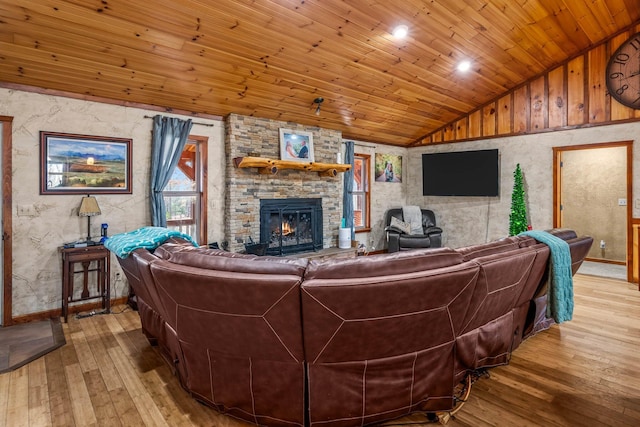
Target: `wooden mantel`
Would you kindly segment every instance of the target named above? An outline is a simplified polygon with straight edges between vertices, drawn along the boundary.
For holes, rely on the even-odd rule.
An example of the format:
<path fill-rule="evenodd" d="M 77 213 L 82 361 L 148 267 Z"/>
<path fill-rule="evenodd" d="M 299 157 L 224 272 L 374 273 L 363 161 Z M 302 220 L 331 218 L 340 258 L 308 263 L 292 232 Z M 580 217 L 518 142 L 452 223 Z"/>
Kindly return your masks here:
<path fill-rule="evenodd" d="M 335 177 L 340 172 L 345 172 L 351 169 L 351 164 L 326 163 L 312 162 L 302 162 L 290 160 L 281 160 L 258 157 L 237 157 L 233 159 L 234 163 L 237 168 L 257 168 L 260 174 L 275 174 L 280 170 L 291 169 L 312 172 L 317 172 L 319 176 L 324 176 Z"/>

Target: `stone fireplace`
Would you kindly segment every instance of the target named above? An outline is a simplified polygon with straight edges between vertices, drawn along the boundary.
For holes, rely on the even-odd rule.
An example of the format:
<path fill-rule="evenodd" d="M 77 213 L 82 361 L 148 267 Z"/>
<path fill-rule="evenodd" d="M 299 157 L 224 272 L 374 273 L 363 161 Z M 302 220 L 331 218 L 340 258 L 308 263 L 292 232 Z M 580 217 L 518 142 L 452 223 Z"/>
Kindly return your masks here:
<path fill-rule="evenodd" d="M 281 256 L 295 253 L 323 249 L 322 199 L 314 198 L 294 198 L 292 199 L 264 199 L 260 201 L 260 242 L 268 243 L 267 255 Z"/>
<path fill-rule="evenodd" d="M 225 151 L 226 161 L 225 180 L 224 185 L 226 189 L 224 226 L 225 232 L 224 241 L 228 242 L 228 250 L 234 252 L 244 251 L 246 243 L 252 238 L 255 242 L 268 243 L 260 225 L 261 204 L 263 200 L 318 199 L 320 203 L 320 210 L 315 214 L 320 216 L 319 227 L 314 233 L 314 242 L 303 250 L 315 250 L 338 246 L 338 232 L 342 216 L 342 172 L 334 177 L 319 176 L 317 172 L 294 170 L 280 170 L 275 174 L 260 174 L 255 168 L 236 168 L 232 160 L 237 157 L 255 156 L 280 160 L 279 130 L 282 128 L 312 133 L 315 162 L 333 163 L 342 147 L 342 135 L 339 131 L 261 118 L 231 114 L 226 119 Z M 288 231 L 284 237 L 287 243 L 292 243 L 294 239 Z M 301 218 L 295 217 L 297 221 L 307 222 L 307 217 Z M 286 246 L 282 254 L 293 253 Z"/>

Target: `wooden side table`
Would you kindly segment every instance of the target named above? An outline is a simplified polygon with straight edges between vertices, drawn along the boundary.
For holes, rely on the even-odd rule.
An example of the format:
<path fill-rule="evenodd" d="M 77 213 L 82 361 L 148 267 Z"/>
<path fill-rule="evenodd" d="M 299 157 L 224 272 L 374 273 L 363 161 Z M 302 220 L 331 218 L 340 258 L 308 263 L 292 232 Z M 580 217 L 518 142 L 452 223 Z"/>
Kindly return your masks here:
<path fill-rule="evenodd" d="M 106 313 L 110 312 L 110 251 L 100 244 L 91 246 L 71 248 L 59 248 L 62 255 L 62 315 L 66 324 L 67 320 L 69 308 L 69 302 L 75 302 L 102 298 L 102 307 Z M 77 274 L 83 274 L 83 286 L 81 294 L 79 298 L 74 298 L 74 276 Z M 89 277 L 91 272 L 96 272 L 96 288 L 97 294 L 91 293 L 89 289 Z M 80 270 L 76 271 L 75 266 L 76 263 L 80 263 L 83 268 Z"/>

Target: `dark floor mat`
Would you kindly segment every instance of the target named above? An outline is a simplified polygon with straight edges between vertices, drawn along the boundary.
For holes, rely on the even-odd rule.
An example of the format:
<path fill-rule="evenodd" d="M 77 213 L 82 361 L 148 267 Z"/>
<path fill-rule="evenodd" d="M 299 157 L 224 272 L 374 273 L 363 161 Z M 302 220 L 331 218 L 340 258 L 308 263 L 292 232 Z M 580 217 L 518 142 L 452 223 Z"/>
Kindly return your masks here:
<path fill-rule="evenodd" d="M 66 343 L 60 320 L 56 318 L 37 322 L 33 322 L 5 327 L 0 328 L 0 373 L 2 373 L 16 369 L 60 347 Z"/>

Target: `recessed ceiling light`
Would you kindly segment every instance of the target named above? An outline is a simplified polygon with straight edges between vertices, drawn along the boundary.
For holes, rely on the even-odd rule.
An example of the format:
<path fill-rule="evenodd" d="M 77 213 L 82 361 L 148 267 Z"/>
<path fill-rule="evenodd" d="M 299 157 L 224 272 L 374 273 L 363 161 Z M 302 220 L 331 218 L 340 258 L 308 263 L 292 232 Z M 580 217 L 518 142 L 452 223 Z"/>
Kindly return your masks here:
<path fill-rule="evenodd" d="M 408 34 L 408 27 L 405 25 L 399 25 L 393 29 L 393 33 L 392 33 L 394 37 L 400 39 L 405 38 Z"/>
<path fill-rule="evenodd" d="M 459 71 L 464 72 L 468 71 L 471 67 L 471 62 L 467 60 L 460 62 L 457 67 L 457 68 Z"/>

